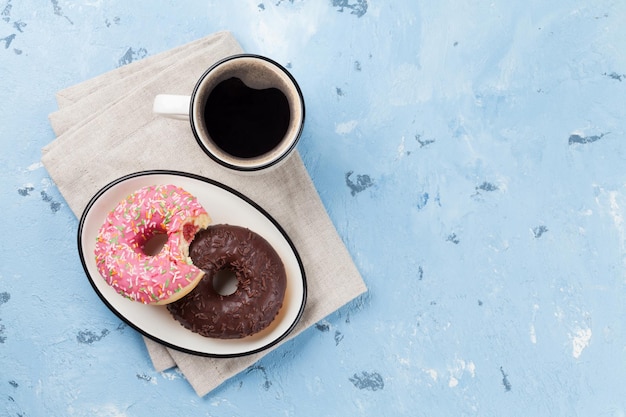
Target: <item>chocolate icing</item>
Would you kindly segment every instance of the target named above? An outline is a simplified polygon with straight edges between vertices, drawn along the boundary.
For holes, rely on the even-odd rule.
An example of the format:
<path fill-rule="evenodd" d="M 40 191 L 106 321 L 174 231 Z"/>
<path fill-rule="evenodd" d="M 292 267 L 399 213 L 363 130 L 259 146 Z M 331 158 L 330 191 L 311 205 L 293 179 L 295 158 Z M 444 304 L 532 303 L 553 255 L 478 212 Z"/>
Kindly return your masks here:
<path fill-rule="evenodd" d="M 190 247 L 190 256 L 195 266 L 203 270 L 205 275 L 197 286 L 185 297 L 167 306 L 172 316 L 188 329 L 203 336 L 225 339 L 241 338 L 259 332 L 268 326 L 275 318 L 282 305 L 286 287 L 286 275 L 283 263 L 273 247 L 261 236 L 246 228 L 226 224 L 211 226 L 197 233 Z M 220 270 L 229 269 L 235 273 L 238 283 L 236 291 L 229 295 L 220 295 L 213 287 L 213 278 Z"/>

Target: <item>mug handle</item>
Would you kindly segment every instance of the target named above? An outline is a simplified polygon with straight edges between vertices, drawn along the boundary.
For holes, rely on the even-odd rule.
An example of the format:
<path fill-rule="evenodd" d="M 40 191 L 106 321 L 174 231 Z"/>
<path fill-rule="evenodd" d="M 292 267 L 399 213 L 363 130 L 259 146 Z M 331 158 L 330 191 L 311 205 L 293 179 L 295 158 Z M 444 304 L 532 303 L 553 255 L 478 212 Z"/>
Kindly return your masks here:
<path fill-rule="evenodd" d="M 155 97 L 153 104 L 153 113 L 162 116 L 174 119 L 185 120 L 189 120 L 189 110 L 191 97 L 182 95 L 160 94 Z"/>

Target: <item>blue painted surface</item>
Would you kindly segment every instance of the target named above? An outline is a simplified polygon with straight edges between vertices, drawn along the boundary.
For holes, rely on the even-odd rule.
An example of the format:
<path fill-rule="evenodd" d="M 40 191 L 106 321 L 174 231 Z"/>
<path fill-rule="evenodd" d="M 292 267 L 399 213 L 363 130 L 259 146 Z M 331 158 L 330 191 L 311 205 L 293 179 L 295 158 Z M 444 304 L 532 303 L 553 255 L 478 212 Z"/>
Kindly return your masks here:
<path fill-rule="evenodd" d="M 439 1 L 311 0 L 150 2 L 0 0 L 0 207 L 4 217 L 0 269 L 0 412 L 10 416 L 296 415 L 621 416 L 626 415 L 626 179 L 625 162 L 626 78 L 626 3 L 618 1 Z M 246 51 L 268 55 L 287 66 L 301 83 L 307 102 L 307 125 L 299 149 L 332 219 L 371 290 L 203 398 L 198 398 L 178 371 L 154 372 L 140 336 L 122 323 L 102 305 L 83 275 L 75 245 L 77 221 L 40 163 L 40 148 L 55 138 L 46 116 L 57 108 L 54 92 L 115 68 L 218 31 L 231 30 Z"/>

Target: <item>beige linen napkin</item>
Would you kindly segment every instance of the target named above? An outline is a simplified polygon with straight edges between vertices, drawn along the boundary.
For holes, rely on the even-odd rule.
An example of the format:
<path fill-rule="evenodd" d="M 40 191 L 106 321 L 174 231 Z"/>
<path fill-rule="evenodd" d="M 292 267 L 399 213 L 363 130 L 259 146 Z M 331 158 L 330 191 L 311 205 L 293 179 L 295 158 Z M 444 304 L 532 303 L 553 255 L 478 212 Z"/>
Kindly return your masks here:
<path fill-rule="evenodd" d="M 233 173 L 217 165 L 199 149 L 187 122 L 158 117 L 152 115 L 152 100 L 157 93 L 190 94 L 196 81 L 206 68 L 223 57 L 243 51 L 229 32 L 220 32 L 163 53 L 130 64 L 59 92 L 57 98 L 60 109 L 49 117 L 57 138 L 42 150 L 42 162 L 73 212 L 79 217 L 92 196 L 107 183 L 129 173 L 152 169 L 170 169 L 194 173 L 217 180 L 238 190 L 258 203 L 278 221 L 291 238 L 300 254 L 307 275 L 308 297 L 303 316 L 288 340 L 367 290 L 363 281 L 328 216 L 298 153 L 270 172 L 251 175 Z M 196 356 L 165 347 L 144 337 L 150 357 L 157 372 L 177 365 L 199 396 L 205 395 L 227 379 L 247 368 L 272 349 L 239 358 L 209 358 Z"/>

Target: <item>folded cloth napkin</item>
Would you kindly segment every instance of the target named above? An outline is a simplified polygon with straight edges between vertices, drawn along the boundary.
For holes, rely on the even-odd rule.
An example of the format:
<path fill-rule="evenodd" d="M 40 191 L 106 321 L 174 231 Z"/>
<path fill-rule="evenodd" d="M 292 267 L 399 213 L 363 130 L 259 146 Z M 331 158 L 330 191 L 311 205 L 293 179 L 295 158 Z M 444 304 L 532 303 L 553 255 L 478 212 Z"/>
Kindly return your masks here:
<path fill-rule="evenodd" d="M 42 149 L 42 162 L 73 212 L 79 217 L 92 196 L 109 182 L 132 172 L 154 169 L 168 169 L 190 172 L 214 179 L 242 192 L 270 213 L 287 232 L 300 254 L 307 276 L 308 295 L 305 310 L 296 328 L 283 343 L 325 317 L 343 305 L 368 290 L 329 218 L 298 153 L 294 154 L 282 165 L 265 173 L 245 175 L 230 172 L 216 164 L 200 150 L 187 123 L 152 115 L 152 102 L 157 93 L 190 94 L 196 81 L 207 67 L 224 57 L 243 51 L 230 32 L 220 32 L 168 51 L 137 61 L 59 92 L 57 98 L 60 109 L 50 115 L 50 121 L 58 138 Z M 144 337 L 148 352 L 157 372 L 177 365 L 199 396 L 203 396 L 229 378 L 249 367 L 274 348 L 240 358 L 210 358 L 192 355 L 168 348 Z"/>

